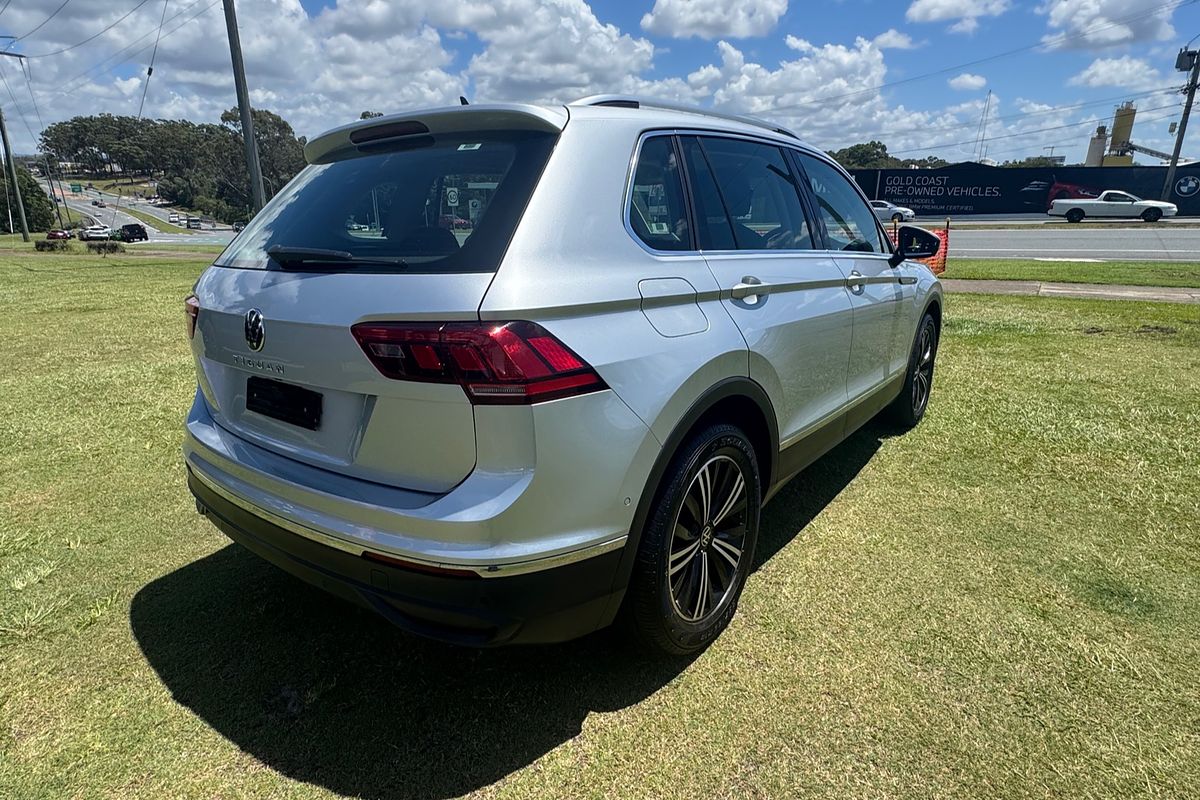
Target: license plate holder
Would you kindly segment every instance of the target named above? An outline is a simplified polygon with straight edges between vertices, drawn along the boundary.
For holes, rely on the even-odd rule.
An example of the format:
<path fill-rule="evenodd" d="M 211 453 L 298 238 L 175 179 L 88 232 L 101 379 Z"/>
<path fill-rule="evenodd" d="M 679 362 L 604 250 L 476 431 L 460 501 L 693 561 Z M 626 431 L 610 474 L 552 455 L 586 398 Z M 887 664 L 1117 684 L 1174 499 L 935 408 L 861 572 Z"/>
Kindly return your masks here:
<path fill-rule="evenodd" d="M 247 379 L 246 409 L 250 411 L 293 425 L 311 430 L 319 430 L 322 414 L 323 398 L 321 394 L 303 387 L 257 376 L 252 376 Z"/>

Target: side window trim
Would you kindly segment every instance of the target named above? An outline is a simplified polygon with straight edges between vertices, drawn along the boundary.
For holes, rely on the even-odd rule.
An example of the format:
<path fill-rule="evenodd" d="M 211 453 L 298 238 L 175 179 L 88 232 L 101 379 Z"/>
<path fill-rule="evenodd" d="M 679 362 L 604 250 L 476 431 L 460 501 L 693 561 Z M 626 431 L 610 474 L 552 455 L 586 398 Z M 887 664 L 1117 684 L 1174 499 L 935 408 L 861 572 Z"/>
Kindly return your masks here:
<path fill-rule="evenodd" d="M 700 249 L 699 244 L 699 231 L 697 227 L 697 217 L 692 192 L 691 178 L 684 155 L 681 139 L 677 132 L 670 132 L 672 150 L 678 163 L 681 182 L 682 195 L 688 227 L 689 237 L 689 248 L 682 252 L 698 253 Z"/>

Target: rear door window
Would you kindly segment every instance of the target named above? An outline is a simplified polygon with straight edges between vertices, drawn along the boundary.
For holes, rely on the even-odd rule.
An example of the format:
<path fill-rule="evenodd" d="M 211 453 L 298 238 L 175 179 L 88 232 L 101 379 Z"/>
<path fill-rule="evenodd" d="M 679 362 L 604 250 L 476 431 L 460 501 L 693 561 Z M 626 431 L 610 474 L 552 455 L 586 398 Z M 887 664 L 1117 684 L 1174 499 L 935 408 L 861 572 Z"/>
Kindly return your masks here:
<path fill-rule="evenodd" d="M 698 137 L 699 146 L 716 185 L 738 250 L 782 250 L 813 249 L 814 242 L 800 198 L 799 182 L 779 147 L 749 140 L 715 137 Z M 693 157 L 689 164 L 698 160 Z"/>
<path fill-rule="evenodd" d="M 683 187 L 678 160 L 671 137 L 663 135 L 647 138 L 642 144 L 634 177 L 629 208 L 629 224 L 636 236 L 652 249 L 663 251 L 680 251 L 693 249 L 688 225 Z"/>
<path fill-rule="evenodd" d="M 418 137 L 401 145 L 379 146 L 327 163 L 308 166 L 253 219 L 216 262 L 219 266 L 311 271 L 479 272 L 496 270 L 556 140 L 556 135 L 537 132 L 511 131 Z"/>

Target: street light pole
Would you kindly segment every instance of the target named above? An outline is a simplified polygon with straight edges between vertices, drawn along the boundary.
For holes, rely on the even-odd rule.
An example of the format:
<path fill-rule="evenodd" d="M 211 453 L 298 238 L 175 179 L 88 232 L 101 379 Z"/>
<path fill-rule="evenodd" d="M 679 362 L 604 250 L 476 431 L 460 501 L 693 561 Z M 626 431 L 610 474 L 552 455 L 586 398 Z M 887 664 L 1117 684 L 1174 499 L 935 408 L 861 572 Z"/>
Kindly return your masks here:
<path fill-rule="evenodd" d="M 245 73 L 237 24 L 234 0 L 223 0 L 224 9 L 230 47 L 236 92 L 241 120 L 241 125 L 251 186 L 253 213 L 260 211 L 265 203 L 265 195 L 254 130 L 250 102 L 246 82 Z"/>
<path fill-rule="evenodd" d="M 1184 140 L 1191 111 L 1200 77 L 1200 50 L 1190 50 L 1186 49 L 1181 50 L 1177 58 L 1176 68 L 1181 71 L 1190 71 L 1189 79 L 1186 88 L 1187 95 L 1184 108 L 1176 136 L 1176 140 L 1166 178 L 1162 190 L 1160 200 L 1169 201 L 1170 195 L 1174 182 L 1179 159 Z"/>

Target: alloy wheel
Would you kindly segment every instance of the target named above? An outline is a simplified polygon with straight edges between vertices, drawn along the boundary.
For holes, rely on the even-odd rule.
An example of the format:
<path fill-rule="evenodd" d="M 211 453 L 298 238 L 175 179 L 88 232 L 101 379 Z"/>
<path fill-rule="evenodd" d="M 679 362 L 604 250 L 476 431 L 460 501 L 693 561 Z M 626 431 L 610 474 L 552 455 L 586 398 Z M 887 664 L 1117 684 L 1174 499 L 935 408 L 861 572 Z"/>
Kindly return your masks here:
<path fill-rule="evenodd" d="M 719 608 L 738 583 L 736 578 L 743 554 L 747 530 L 747 485 L 742 469 L 733 458 L 718 453 L 703 464 L 690 483 L 675 519 L 667 566 L 669 588 L 674 609 L 687 622 L 699 622 Z"/>
<path fill-rule="evenodd" d="M 912 384 L 912 407 L 915 414 L 919 415 L 924 409 L 928 402 L 930 395 L 936 347 L 936 337 L 935 328 L 931 323 L 923 327 L 918 343 L 918 353 L 916 367 Z"/>

